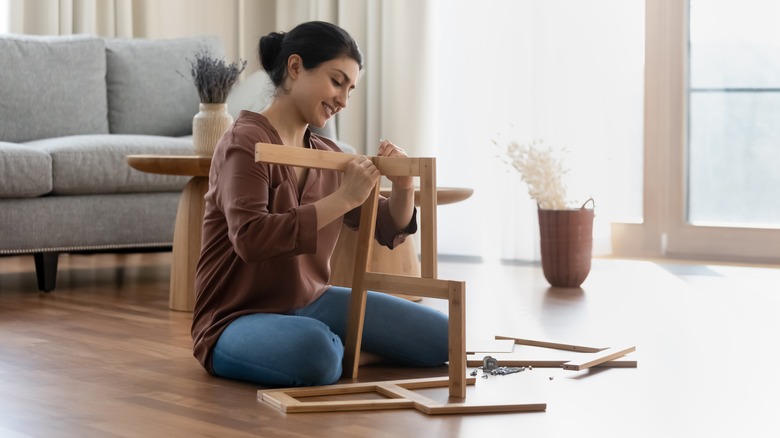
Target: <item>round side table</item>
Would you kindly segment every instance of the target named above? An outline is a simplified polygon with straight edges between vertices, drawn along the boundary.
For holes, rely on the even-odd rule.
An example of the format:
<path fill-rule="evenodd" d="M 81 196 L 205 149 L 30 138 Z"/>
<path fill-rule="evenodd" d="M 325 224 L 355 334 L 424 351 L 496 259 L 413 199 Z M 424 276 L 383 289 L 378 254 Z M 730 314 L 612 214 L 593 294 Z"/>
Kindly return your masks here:
<path fill-rule="evenodd" d="M 145 155 L 131 155 L 126 158 L 129 165 L 135 169 L 145 172 L 159 174 L 193 176 L 186 185 L 181 196 L 176 217 L 174 232 L 169 299 L 169 309 L 181 311 L 193 311 L 195 298 L 194 291 L 195 268 L 200 255 L 202 224 L 205 207 L 204 196 L 208 188 L 208 176 L 211 163 L 211 156 Z"/>

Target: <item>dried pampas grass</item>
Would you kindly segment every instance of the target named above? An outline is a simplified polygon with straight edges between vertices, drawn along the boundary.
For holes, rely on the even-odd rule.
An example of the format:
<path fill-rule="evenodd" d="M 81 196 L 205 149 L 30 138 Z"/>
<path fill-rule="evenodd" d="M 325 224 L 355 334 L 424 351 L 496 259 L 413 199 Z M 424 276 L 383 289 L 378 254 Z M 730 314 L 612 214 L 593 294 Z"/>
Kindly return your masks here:
<path fill-rule="evenodd" d="M 563 160 L 557 155 L 552 147 L 544 145 L 542 141 L 534 141 L 529 144 L 523 144 L 513 141 L 506 145 L 503 158 L 519 172 L 523 181 L 527 184 L 530 197 L 536 201 L 540 209 L 558 210 L 567 208 L 566 195 L 566 187 L 563 181 L 564 175 L 568 173 L 568 169 L 564 167 Z"/>

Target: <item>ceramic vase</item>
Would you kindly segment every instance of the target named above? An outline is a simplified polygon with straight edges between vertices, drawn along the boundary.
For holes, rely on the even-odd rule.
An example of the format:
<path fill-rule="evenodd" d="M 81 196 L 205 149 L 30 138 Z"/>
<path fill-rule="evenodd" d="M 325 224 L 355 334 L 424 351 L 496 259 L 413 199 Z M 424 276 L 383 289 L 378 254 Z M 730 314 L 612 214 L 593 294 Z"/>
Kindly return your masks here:
<path fill-rule="evenodd" d="M 590 272 L 593 246 L 593 232 L 594 208 L 580 208 L 557 210 L 538 209 L 538 214 L 540 230 L 541 256 L 543 272 L 546 279 L 553 287 L 572 288 L 577 288 L 584 282 Z"/>
<path fill-rule="evenodd" d="M 226 130 L 230 127 L 233 121 L 232 117 L 227 111 L 227 104 L 223 103 L 200 103 L 199 112 L 193 117 L 193 145 L 195 155 L 212 156 L 217 143 Z"/>

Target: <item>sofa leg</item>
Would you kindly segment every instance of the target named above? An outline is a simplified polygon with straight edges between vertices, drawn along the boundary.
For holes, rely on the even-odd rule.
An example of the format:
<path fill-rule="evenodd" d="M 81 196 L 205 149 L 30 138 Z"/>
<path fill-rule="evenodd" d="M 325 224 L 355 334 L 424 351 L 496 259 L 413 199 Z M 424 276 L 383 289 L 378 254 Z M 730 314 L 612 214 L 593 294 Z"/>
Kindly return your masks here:
<path fill-rule="evenodd" d="M 40 291 L 49 292 L 55 289 L 56 283 L 57 266 L 59 253 L 55 252 L 44 252 L 42 253 L 35 253 L 34 256 L 38 287 Z"/>

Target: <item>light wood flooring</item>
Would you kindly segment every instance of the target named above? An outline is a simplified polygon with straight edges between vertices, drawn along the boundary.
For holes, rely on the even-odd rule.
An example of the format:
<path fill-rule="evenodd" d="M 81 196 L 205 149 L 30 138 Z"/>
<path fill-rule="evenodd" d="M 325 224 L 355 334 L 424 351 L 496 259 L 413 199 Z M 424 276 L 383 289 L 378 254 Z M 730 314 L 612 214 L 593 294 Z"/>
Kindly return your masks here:
<path fill-rule="evenodd" d="M 596 259 L 591 274 L 580 290 L 549 289 L 538 266 L 441 261 L 439 277 L 467 281 L 467 337 L 475 341 L 501 335 L 596 346 L 636 345 L 637 369 L 597 369 L 579 372 L 540 368 L 511 375 L 480 378 L 467 394 L 467 401 L 547 402 L 547 412 L 531 413 L 427 416 L 414 410 L 303 414 L 284 414 L 256 399 L 257 385 L 210 377 L 191 356 L 190 314 L 167 310 L 170 253 L 61 256 L 57 290 L 48 294 L 37 292 L 32 257 L 0 257 L 0 437 L 229 437 L 254 436 L 279 437 L 599 437 L 654 436 L 663 437 L 780 436 L 780 358 L 780 268 L 655 263 L 650 261 Z M 361 368 L 360 381 L 446 376 L 446 368 L 412 369 L 378 365 Z M 442 390 L 426 390 L 429 397 L 443 397 Z M 444 302 L 423 301 L 443 309 Z"/>

